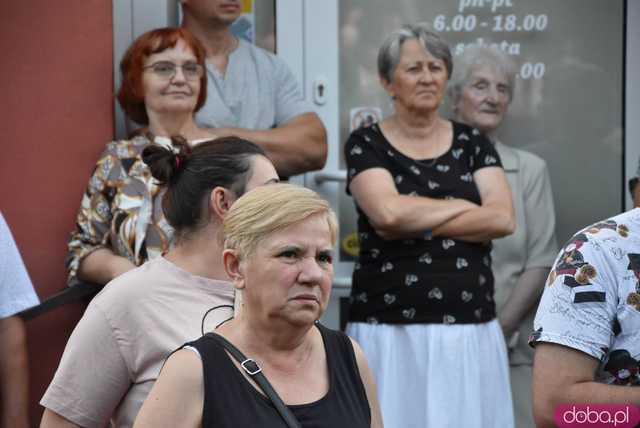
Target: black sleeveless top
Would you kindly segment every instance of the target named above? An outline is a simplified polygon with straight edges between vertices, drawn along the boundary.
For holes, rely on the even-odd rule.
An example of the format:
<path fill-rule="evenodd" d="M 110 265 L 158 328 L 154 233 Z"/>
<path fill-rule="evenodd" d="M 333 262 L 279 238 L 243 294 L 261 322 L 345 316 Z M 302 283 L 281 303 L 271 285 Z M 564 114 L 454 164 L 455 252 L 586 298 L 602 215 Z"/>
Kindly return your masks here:
<path fill-rule="evenodd" d="M 199 350 L 203 365 L 204 391 L 204 402 L 202 428 L 247 428 L 266 427 L 270 428 L 287 427 L 280 415 L 267 397 L 258 392 L 233 363 L 226 351 L 208 334 L 195 341 L 185 344 Z M 370 428 L 371 416 L 369 405 L 357 365 L 353 348 L 349 338 L 343 333 L 329 329 L 317 323 L 324 343 L 328 367 L 329 381 L 329 389 L 325 396 L 312 403 L 288 406 L 303 428 L 331 428 L 335 427 Z"/>

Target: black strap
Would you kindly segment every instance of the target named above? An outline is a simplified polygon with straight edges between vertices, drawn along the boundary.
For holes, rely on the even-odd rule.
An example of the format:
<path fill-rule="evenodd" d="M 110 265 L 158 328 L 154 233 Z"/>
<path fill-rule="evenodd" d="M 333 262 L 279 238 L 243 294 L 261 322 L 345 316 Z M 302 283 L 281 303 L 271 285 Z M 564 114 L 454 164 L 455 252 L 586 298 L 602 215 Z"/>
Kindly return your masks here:
<path fill-rule="evenodd" d="M 296 418 L 279 396 L 262 372 L 262 370 L 254 360 L 245 356 L 241 351 L 230 342 L 219 334 L 211 332 L 207 334 L 215 340 L 227 350 L 245 371 L 248 375 L 252 377 L 271 401 L 289 428 L 302 428 Z"/>

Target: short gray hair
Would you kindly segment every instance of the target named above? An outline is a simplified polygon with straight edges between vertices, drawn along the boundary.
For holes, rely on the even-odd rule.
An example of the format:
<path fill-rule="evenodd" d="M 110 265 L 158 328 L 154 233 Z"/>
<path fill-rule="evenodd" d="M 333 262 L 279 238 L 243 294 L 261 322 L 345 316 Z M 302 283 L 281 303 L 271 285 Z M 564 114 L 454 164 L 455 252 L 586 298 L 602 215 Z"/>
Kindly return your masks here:
<path fill-rule="evenodd" d="M 430 30 L 428 24 L 424 23 L 419 23 L 415 24 L 408 24 L 399 29 L 394 31 L 388 35 L 380 47 L 377 60 L 378 70 L 379 76 L 388 82 L 392 82 L 392 76 L 400 60 L 400 53 L 402 45 L 406 40 L 413 39 L 417 39 L 429 54 L 445 63 L 448 77 L 450 77 L 453 71 L 453 66 L 451 54 L 448 44 L 438 35 Z"/>
<path fill-rule="evenodd" d="M 512 59 L 505 53 L 496 47 L 492 46 L 473 45 L 466 48 L 463 53 L 455 58 L 455 64 L 456 70 L 452 75 L 448 87 L 449 95 L 454 106 L 461 96 L 462 90 L 469 81 L 474 67 L 486 67 L 495 72 L 503 73 L 507 79 L 509 87 L 508 92 L 510 102 L 512 99 L 516 79 L 517 69 Z"/>

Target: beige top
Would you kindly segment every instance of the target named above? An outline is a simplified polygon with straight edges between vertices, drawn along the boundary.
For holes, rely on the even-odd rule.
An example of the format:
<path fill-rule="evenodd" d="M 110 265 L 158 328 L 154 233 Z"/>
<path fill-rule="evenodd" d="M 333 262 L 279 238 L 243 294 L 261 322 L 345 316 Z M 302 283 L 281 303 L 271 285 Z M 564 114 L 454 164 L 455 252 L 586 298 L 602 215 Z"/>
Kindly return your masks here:
<path fill-rule="evenodd" d="M 507 179 L 511 188 L 516 218 L 516 231 L 511 235 L 493 241 L 492 264 L 495 280 L 495 299 L 498 316 L 516 285 L 519 277 L 527 269 L 539 267 L 551 268 L 557 254 L 558 248 L 555 235 L 555 213 L 549 176 L 545 161 L 531 153 L 509 147 L 497 141 L 495 146 L 501 159 Z M 532 364 L 533 351 L 528 345 L 528 337 L 533 330 L 535 307 L 526 316 L 518 329 L 519 335 L 515 348 L 511 349 L 509 355 L 511 365 Z"/>
<path fill-rule="evenodd" d="M 200 337 L 203 317 L 205 331 L 211 331 L 221 322 L 232 315 L 231 309 L 223 308 L 206 313 L 216 305 L 233 305 L 234 292 L 231 283 L 192 275 L 163 258 L 158 257 L 110 282 L 92 301 L 70 337 L 55 376 L 41 401 L 42 405 L 83 427 L 104 427 L 110 420 L 113 427 L 120 428 L 132 426 L 139 409 L 154 383 L 167 356 L 184 343 Z"/>

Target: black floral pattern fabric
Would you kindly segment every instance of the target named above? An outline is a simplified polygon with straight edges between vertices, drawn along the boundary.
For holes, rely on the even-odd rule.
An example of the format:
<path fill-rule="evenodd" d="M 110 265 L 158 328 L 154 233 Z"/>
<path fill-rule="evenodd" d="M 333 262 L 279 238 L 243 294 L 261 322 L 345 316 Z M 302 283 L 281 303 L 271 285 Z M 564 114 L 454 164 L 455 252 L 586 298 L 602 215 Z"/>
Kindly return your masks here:
<path fill-rule="evenodd" d="M 360 253 L 354 268 L 349 322 L 360 322 L 408 324 L 413 323 L 479 323 L 495 319 L 495 304 L 493 298 L 493 279 L 490 256 L 491 246 L 487 244 L 470 243 L 446 237 L 427 237 L 423 239 L 383 240 L 371 226 L 366 215 L 357 204 Z M 400 194 L 443 199 L 460 198 L 480 204 L 481 199 L 472 175 L 479 169 L 487 167 L 501 167 L 500 158 L 490 141 L 475 129 L 453 121 L 453 139 L 450 149 L 436 159 L 418 160 L 406 156 L 394 148 L 376 125 L 354 131 L 345 145 L 345 157 L 348 169 L 347 192 L 352 179 L 363 171 L 372 168 L 384 168 L 390 173 Z"/>

